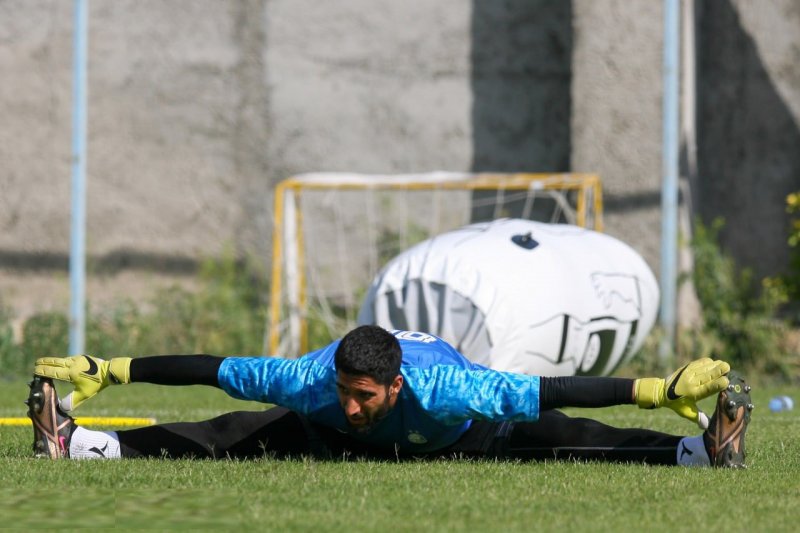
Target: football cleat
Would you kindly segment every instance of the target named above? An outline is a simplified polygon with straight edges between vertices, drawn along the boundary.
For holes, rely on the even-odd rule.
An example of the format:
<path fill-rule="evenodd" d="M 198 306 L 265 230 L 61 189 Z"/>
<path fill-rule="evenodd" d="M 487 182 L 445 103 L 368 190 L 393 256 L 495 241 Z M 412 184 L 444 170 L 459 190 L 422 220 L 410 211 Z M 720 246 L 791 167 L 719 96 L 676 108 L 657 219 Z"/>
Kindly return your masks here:
<path fill-rule="evenodd" d="M 703 434 L 706 447 L 713 467 L 746 468 L 745 461 L 746 454 L 745 447 L 745 437 L 752 410 L 754 406 L 751 401 L 750 394 L 751 387 L 746 383 L 744 377 L 732 370 L 728 375 L 729 383 L 726 389 L 720 392 L 718 396 L 715 411 L 710 420 L 708 429 Z"/>
<path fill-rule="evenodd" d="M 43 457 L 53 459 L 69 458 L 69 444 L 72 434 L 77 427 L 73 418 L 65 414 L 59 406 L 59 400 L 51 379 L 35 376 L 33 381 L 29 383 L 30 391 L 29 396 L 25 403 L 29 406 L 28 415 L 33 423 L 34 438 L 33 449 L 35 457 Z"/>

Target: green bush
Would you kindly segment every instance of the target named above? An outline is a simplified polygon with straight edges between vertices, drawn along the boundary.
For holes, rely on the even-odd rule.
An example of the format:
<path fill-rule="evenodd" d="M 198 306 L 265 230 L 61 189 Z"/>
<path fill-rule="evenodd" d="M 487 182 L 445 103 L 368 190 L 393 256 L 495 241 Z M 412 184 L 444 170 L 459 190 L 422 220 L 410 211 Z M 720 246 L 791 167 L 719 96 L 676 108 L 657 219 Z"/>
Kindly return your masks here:
<path fill-rule="evenodd" d="M 26 362 L 23 358 L 21 349 L 14 341 L 14 337 L 12 323 L 13 316 L 9 309 L 0 307 L 0 376 L 7 374 L 20 374 L 26 367 Z"/>
<path fill-rule="evenodd" d="M 191 291 L 175 286 L 158 290 L 150 301 L 138 305 L 131 300 L 124 300 L 100 311 L 88 306 L 87 315 L 85 352 L 101 356 L 200 353 L 227 355 L 258 355 L 263 351 L 263 334 L 266 324 L 266 306 L 264 301 L 266 278 L 249 262 L 237 261 L 231 253 L 220 258 L 204 261 L 199 274 L 200 289 Z M 24 322 L 21 343 L 14 342 L 10 311 L 0 309 L 0 375 L 16 375 L 29 373 L 36 358 L 47 355 L 67 355 L 69 346 L 69 321 L 65 313 L 45 312 L 34 314 Z"/>
<path fill-rule="evenodd" d="M 171 287 L 158 291 L 146 307 L 152 309 L 146 313 L 129 302 L 115 308 L 107 315 L 93 317 L 87 336 L 87 350 L 102 353 L 156 354 L 203 353 L 234 355 L 254 355 L 262 353 L 266 313 L 263 297 L 265 293 L 265 278 L 248 262 L 238 262 L 231 253 L 222 258 L 204 261 L 199 274 L 200 288 L 196 292 L 177 287 Z"/>
<path fill-rule="evenodd" d="M 788 314 L 795 324 L 800 324 L 800 191 L 787 195 L 786 202 L 786 212 L 791 215 L 789 231 L 787 242 L 790 249 L 789 262 L 789 266 L 788 270 L 785 274 L 774 279 L 773 283 L 782 285 L 784 287 L 789 299 Z"/>
<path fill-rule="evenodd" d="M 758 284 L 749 269 L 738 270 L 731 257 L 723 253 L 718 246 L 718 233 L 724 225 L 723 219 L 715 219 L 709 227 L 697 221 L 692 247 L 695 261 L 693 279 L 702 310 L 703 325 L 700 329 L 684 332 L 680 344 L 681 350 L 689 350 L 694 357 L 712 353 L 728 361 L 734 366 L 767 374 L 788 377 L 792 376 L 798 363 L 796 354 L 789 353 L 786 341 L 788 329 L 787 323 L 777 318 L 780 306 L 788 300 L 782 285 L 772 283 L 768 280 Z"/>
<path fill-rule="evenodd" d="M 231 255 L 220 260 L 205 261 L 200 273 L 201 289 L 195 292 L 176 287 L 159 291 L 151 302 L 152 312 L 145 314 L 139 313 L 139 318 L 135 322 L 137 329 L 134 337 L 126 341 L 139 347 L 132 353 L 204 353 L 238 355 L 255 355 L 263 352 L 263 333 L 266 322 L 266 307 L 262 299 L 264 292 L 264 279 L 249 264 L 239 265 Z"/>

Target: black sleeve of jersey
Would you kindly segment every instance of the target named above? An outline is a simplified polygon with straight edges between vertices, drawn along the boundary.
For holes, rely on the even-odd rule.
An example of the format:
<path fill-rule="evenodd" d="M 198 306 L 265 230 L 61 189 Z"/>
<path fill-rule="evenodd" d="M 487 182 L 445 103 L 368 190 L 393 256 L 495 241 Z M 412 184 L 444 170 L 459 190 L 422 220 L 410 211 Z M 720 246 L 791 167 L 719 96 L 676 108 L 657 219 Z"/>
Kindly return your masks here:
<path fill-rule="evenodd" d="M 634 385 L 634 379 L 605 377 L 577 376 L 570 376 L 566 377 L 540 377 L 540 411 L 563 407 L 602 407 L 634 403 L 633 395 Z"/>
<path fill-rule="evenodd" d="M 143 382 L 164 385 L 207 385 L 219 387 L 217 376 L 220 365 L 225 358 L 204 354 L 196 355 L 167 355 L 143 357 L 132 359 L 130 369 L 130 382 Z"/>

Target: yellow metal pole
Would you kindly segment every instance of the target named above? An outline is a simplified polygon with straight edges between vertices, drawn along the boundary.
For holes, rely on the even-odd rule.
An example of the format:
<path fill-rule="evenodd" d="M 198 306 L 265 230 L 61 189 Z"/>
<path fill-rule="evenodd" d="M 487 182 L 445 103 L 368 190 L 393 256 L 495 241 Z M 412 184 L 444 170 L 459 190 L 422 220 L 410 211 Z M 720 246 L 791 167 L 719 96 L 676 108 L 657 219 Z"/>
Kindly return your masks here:
<path fill-rule="evenodd" d="M 586 227 L 586 187 L 585 186 L 578 188 L 577 209 L 577 225 L 582 227 Z"/>
<path fill-rule="evenodd" d="M 300 317 L 300 340 L 299 344 L 300 354 L 291 354 L 296 357 L 306 353 L 308 350 L 308 343 L 307 334 L 308 328 L 307 317 L 308 313 L 307 304 L 307 285 L 305 271 L 304 237 L 302 221 L 302 201 L 300 189 L 296 189 L 296 217 L 298 266 L 298 286 L 299 294 L 298 302 Z"/>
<path fill-rule="evenodd" d="M 594 201 L 595 223 L 595 230 L 599 232 L 604 231 L 603 212 L 603 198 L 601 181 L 599 176 L 595 176 L 594 185 Z"/>
<path fill-rule="evenodd" d="M 279 339 L 279 330 L 281 307 L 281 295 L 282 271 L 281 267 L 283 259 L 282 254 L 283 223 L 284 209 L 284 195 L 291 181 L 285 180 L 276 187 L 274 194 L 274 205 L 275 221 L 273 229 L 273 243 L 272 262 L 270 304 L 269 339 L 268 347 L 269 353 L 264 355 L 277 355 Z"/>

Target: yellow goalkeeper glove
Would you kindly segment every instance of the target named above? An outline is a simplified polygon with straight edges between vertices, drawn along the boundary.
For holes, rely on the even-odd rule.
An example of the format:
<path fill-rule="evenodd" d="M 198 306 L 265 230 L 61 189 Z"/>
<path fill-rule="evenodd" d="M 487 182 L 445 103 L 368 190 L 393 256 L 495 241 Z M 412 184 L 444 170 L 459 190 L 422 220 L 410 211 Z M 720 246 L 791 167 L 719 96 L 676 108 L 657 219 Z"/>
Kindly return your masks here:
<path fill-rule="evenodd" d="M 708 427 L 708 417 L 698 409 L 696 402 L 721 391 L 727 387 L 728 381 L 726 375 L 730 369 L 729 364 L 723 361 L 703 358 L 685 365 L 666 378 L 643 378 L 635 380 L 634 390 L 635 402 L 641 408 L 651 409 L 665 406 L 673 410 L 679 415 L 695 422 L 704 430 Z"/>
<path fill-rule="evenodd" d="M 59 402 L 63 411 L 70 411 L 98 393 L 110 384 L 126 384 L 130 382 L 130 371 L 131 357 L 125 357 L 113 358 L 108 361 L 99 358 L 86 355 L 80 355 L 65 358 L 47 357 L 38 359 L 35 363 L 34 374 L 36 375 L 69 382 L 74 385 L 74 390 Z"/>

